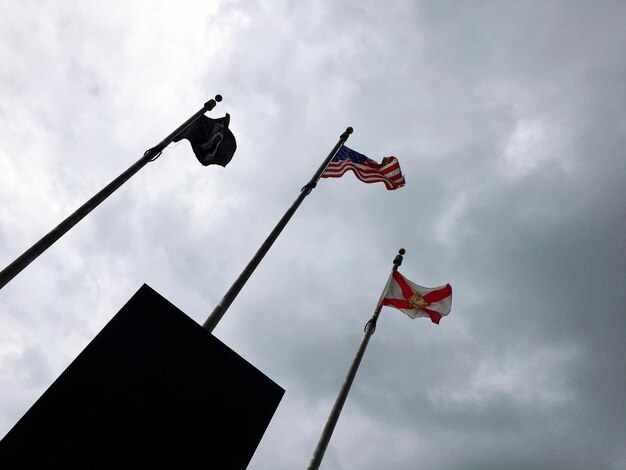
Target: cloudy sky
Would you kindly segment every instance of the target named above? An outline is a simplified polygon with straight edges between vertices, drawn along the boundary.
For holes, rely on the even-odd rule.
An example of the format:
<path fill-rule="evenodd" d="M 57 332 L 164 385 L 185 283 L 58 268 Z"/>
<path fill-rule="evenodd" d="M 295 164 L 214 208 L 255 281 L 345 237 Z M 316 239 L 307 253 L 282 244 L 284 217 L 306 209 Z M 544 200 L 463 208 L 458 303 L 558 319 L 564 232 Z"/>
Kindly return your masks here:
<path fill-rule="evenodd" d="M 168 149 L 0 291 L 0 437 L 4 435 L 144 282 L 202 324 L 348 125 L 356 129 L 347 145 L 376 160 L 395 154 L 407 179 L 406 188 L 387 192 L 382 184 L 364 184 L 349 174 L 338 180 L 322 180 L 294 217 L 216 329 L 215 335 L 287 390 L 249 468 L 305 469 L 399 247 L 407 249 L 401 272 L 426 287 L 450 283 L 454 290 L 453 311 L 439 326 L 385 307 L 323 462 L 326 469 L 626 469 L 626 203 L 626 3 L 618 1 L 422 2 L 320 1 L 224 2 L 54 2 L 11 0 L 0 3 L 0 267 L 4 267 L 216 94 L 225 96 L 210 116 L 229 114 L 239 148 L 228 168 L 200 166 L 186 140 Z"/>

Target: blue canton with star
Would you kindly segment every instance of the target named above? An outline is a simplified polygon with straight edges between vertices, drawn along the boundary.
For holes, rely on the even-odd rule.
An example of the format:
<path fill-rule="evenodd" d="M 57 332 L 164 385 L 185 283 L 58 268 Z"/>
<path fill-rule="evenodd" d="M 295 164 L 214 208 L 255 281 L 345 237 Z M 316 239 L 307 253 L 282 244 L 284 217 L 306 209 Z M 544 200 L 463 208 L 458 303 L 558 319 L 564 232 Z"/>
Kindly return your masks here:
<path fill-rule="evenodd" d="M 331 161 L 334 162 L 338 162 L 346 160 L 349 160 L 357 164 L 364 164 L 371 161 L 369 158 L 343 145 Z"/>

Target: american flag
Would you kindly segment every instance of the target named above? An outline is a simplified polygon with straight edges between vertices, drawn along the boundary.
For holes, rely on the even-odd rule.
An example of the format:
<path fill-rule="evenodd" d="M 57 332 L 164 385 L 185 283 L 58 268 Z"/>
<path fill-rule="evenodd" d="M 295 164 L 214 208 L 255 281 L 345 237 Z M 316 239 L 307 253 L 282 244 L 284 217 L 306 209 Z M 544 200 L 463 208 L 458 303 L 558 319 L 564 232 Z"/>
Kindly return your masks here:
<path fill-rule="evenodd" d="M 366 183 L 383 182 L 388 190 L 395 190 L 405 185 L 405 179 L 401 172 L 398 160 L 394 157 L 385 157 L 380 164 L 369 158 L 343 145 L 320 176 L 323 178 L 337 178 L 342 176 L 348 171 L 352 171 L 358 179 Z"/>

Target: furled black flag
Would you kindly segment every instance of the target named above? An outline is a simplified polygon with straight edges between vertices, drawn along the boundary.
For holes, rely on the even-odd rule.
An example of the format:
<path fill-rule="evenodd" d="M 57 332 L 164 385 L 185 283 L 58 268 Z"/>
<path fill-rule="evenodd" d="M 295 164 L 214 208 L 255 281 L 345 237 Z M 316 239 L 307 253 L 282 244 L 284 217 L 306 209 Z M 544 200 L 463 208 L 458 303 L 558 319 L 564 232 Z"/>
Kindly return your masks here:
<path fill-rule="evenodd" d="M 175 138 L 173 142 L 177 142 L 185 138 L 189 141 L 196 156 L 202 165 L 207 166 L 213 164 L 219 165 L 225 167 L 231 160 L 236 150 L 236 141 L 234 135 L 228 128 L 231 115 L 227 114 L 224 118 L 212 119 L 206 116 L 202 116 L 193 123 L 184 131 Z"/>

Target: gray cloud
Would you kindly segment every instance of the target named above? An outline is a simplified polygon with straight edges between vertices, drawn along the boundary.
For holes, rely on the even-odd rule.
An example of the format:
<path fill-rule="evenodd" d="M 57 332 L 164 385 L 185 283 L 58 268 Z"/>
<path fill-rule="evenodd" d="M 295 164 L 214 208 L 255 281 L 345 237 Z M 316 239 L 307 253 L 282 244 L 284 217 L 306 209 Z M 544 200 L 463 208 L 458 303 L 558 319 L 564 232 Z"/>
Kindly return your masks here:
<path fill-rule="evenodd" d="M 326 455 L 324 468 L 624 468 L 624 336 L 625 182 L 624 5 L 618 2 L 470 3 L 397 2 L 384 8 L 372 2 L 271 3 L 189 4 L 187 8 L 115 3 L 105 7 L 8 2 L 2 6 L 0 93 L 0 261 L 4 266 L 219 91 L 226 98 L 212 114 L 230 113 L 239 151 L 227 169 L 199 167 L 185 142 L 169 149 L 2 290 L 0 300 L 0 429 L 2 436 L 144 281 L 201 323 L 206 317 L 349 124 L 356 128 L 347 145 L 378 160 L 391 153 L 399 158 L 408 186 L 392 193 L 349 176 L 319 182 L 214 332 L 217 336 L 288 390 L 251 464 L 251 469 L 305 467 L 399 247 L 408 249 L 401 272 L 420 285 L 453 284 L 453 311 L 438 327 L 385 308 Z"/>

